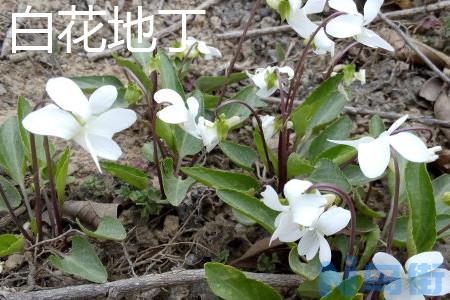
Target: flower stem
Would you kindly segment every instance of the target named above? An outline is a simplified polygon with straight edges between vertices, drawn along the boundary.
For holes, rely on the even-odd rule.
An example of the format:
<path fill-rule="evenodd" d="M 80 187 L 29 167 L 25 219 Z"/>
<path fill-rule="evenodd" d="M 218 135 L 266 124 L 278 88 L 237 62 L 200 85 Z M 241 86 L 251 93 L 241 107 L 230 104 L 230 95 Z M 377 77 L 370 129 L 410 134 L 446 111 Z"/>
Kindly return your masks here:
<path fill-rule="evenodd" d="M 256 0 L 253 6 L 248 20 L 243 31 L 238 44 L 235 52 L 230 62 L 225 75 L 228 79 L 232 73 L 234 69 L 235 64 L 241 52 L 243 44 L 246 39 L 248 30 L 252 24 L 257 11 L 261 5 L 262 0 Z M 222 88 L 220 92 L 219 100 L 218 105 L 222 104 L 223 97 L 225 93 L 226 88 L 228 85 L 227 81 Z"/>
<path fill-rule="evenodd" d="M 49 141 L 47 136 L 45 136 L 43 141 L 44 149 L 46 157 L 47 165 L 47 169 L 49 181 L 51 200 L 53 208 L 53 216 L 54 214 L 56 229 L 55 227 L 56 235 L 60 235 L 62 232 L 62 223 L 60 211 L 57 197 L 53 167 L 53 163 L 49 147 Z"/>
<path fill-rule="evenodd" d="M 360 42 L 354 42 L 350 44 L 340 52 L 333 58 L 332 62 L 329 67 L 324 77 L 325 80 L 329 78 L 331 75 L 333 71 L 335 66 L 340 62 L 347 52 L 348 52 L 354 47 L 360 44 L 358 43 Z"/>
<path fill-rule="evenodd" d="M 37 243 L 43 238 L 42 221 L 42 199 L 40 189 L 40 183 L 39 170 L 37 154 L 36 147 L 35 135 L 30 132 L 30 143 L 32 163 L 32 169 L 34 185 L 35 195 L 35 214 L 37 229 Z"/>
<path fill-rule="evenodd" d="M 388 225 L 388 236 L 386 244 L 386 253 L 392 253 L 392 247 L 394 236 L 397 219 L 399 207 L 400 189 L 400 170 L 397 156 L 395 150 L 391 148 L 392 158 L 394 162 L 395 180 L 395 186 L 394 195 L 392 199 L 392 212 L 390 215 L 390 222 Z"/>
<path fill-rule="evenodd" d="M 238 100 L 230 100 L 221 104 L 216 108 L 215 113 L 215 114 L 217 118 L 218 111 L 225 106 L 232 104 L 239 104 L 244 106 L 249 109 L 252 114 L 255 118 L 257 122 L 259 130 L 261 135 L 264 151 L 265 156 L 268 164 L 269 172 L 270 174 L 274 174 L 274 170 L 273 165 L 270 159 L 267 143 L 266 142 L 264 133 L 261 119 L 259 115 L 257 113 L 250 105 L 245 102 Z"/>
<path fill-rule="evenodd" d="M 348 244 L 348 252 L 345 263 L 344 280 L 348 277 L 350 269 L 353 267 L 353 263 L 354 249 L 356 233 L 356 210 L 351 197 L 343 190 L 339 187 L 333 184 L 324 183 L 320 183 L 312 186 L 307 190 L 310 191 L 315 189 L 319 190 L 323 190 L 335 193 L 341 197 L 347 205 L 350 211 L 351 215 L 351 227 L 350 236 Z"/>
<path fill-rule="evenodd" d="M 10 204 L 8 199 L 7 199 L 6 195 L 2 186 L 0 184 L 0 194 L 10 214 L 13 221 L 20 231 L 24 237 L 32 243 L 34 242 L 33 239 L 23 227 L 22 225 L 15 214 L 13 209 Z"/>

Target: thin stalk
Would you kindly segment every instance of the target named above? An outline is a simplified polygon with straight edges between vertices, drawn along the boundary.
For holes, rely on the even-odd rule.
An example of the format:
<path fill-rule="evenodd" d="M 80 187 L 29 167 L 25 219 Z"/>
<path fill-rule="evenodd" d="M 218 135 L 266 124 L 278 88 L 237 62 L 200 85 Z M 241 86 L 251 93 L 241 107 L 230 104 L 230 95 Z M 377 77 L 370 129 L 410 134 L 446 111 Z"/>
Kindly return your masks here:
<path fill-rule="evenodd" d="M 29 198 L 28 197 L 26 189 L 24 186 L 25 185 L 20 184 L 19 187 L 21 193 L 23 197 L 27 213 L 30 220 L 33 218 L 33 215 Z"/>
<path fill-rule="evenodd" d="M 13 209 L 10 204 L 8 199 L 7 198 L 2 186 L 0 184 L 0 194 L 10 214 L 13 221 L 20 231 L 24 237 L 32 243 L 34 242 L 33 238 L 29 235 L 27 231 L 25 230 L 15 214 Z"/>
<path fill-rule="evenodd" d="M 281 131 L 279 136 L 278 153 L 278 192 L 282 191 L 287 181 L 287 163 L 288 159 L 289 137 L 289 133 L 288 128 L 284 126 Z"/>
<path fill-rule="evenodd" d="M 332 184 L 324 183 L 319 183 L 321 184 L 316 184 L 310 187 L 307 191 L 311 191 L 315 189 L 319 190 L 323 190 L 335 193 L 341 197 L 347 205 L 350 211 L 351 215 L 351 227 L 350 236 L 348 244 L 348 253 L 346 258 L 344 274 L 344 281 L 348 277 L 351 267 L 353 267 L 354 247 L 355 243 L 356 231 L 356 210 L 351 197 L 347 193 L 337 186 Z"/>
<path fill-rule="evenodd" d="M 268 164 L 269 172 L 270 174 L 274 174 L 274 170 L 273 165 L 270 159 L 268 148 L 265 137 L 263 129 L 262 122 L 260 117 L 254 109 L 248 104 L 242 101 L 236 100 L 231 100 L 221 104 L 217 107 L 215 111 L 216 117 L 219 110 L 224 107 L 231 104 L 239 104 L 244 106 L 248 109 L 249 109 L 252 114 L 256 120 L 261 136 L 263 144 L 264 152 Z"/>
<path fill-rule="evenodd" d="M 360 42 L 354 42 L 350 44 L 340 52 L 333 58 L 332 62 L 329 67 L 324 77 L 324 79 L 328 79 L 331 75 L 333 71 L 335 66 L 341 61 L 346 54 L 348 52 L 354 47 L 360 44 L 358 43 Z"/>
<path fill-rule="evenodd" d="M 226 77 L 229 78 L 233 71 L 237 59 L 241 53 L 242 48 L 243 44 L 246 39 L 248 31 L 253 22 L 255 16 L 257 12 L 257 11 L 261 5 L 262 0 L 256 0 L 253 6 L 248 20 L 243 31 L 238 44 L 235 52 L 226 71 Z M 222 103 L 223 97 L 225 93 L 226 88 L 228 85 L 228 83 L 224 83 L 226 84 L 221 88 L 219 101 L 218 104 L 219 105 Z"/>
<path fill-rule="evenodd" d="M 395 176 L 395 187 L 392 206 L 392 211 L 391 218 L 389 226 L 386 250 L 387 253 L 392 253 L 392 247 L 394 236 L 397 219 L 399 207 L 400 189 L 401 180 L 400 175 L 400 170 L 397 155 L 394 149 L 391 149 L 392 157 L 394 162 Z"/>
<path fill-rule="evenodd" d="M 56 229 L 55 227 L 56 235 L 60 235 L 62 232 L 62 222 L 61 215 L 58 203 L 54 174 L 53 169 L 53 163 L 50 151 L 49 145 L 49 141 L 46 135 L 43 140 L 44 149 L 46 157 L 47 167 L 49 182 L 50 189 L 51 201 L 53 209 L 53 215 L 55 220 Z"/>
<path fill-rule="evenodd" d="M 45 204 L 48 209 L 47 210 L 50 223 L 52 231 L 53 236 L 56 236 L 56 220 L 54 216 L 54 213 L 52 209 L 52 205 L 50 200 L 48 196 L 48 192 L 44 187 L 41 194 L 44 200 Z"/>
<path fill-rule="evenodd" d="M 449 224 L 437 232 L 437 236 L 439 236 L 443 234 L 447 231 L 450 230 L 450 224 Z"/>
<path fill-rule="evenodd" d="M 36 143 L 34 134 L 30 133 L 30 143 L 32 163 L 32 169 L 34 185 L 35 193 L 35 215 L 38 234 L 37 235 L 37 241 L 38 243 L 42 237 L 43 239 L 42 220 L 42 200 L 40 188 L 40 181 L 38 161 L 36 147 Z"/>

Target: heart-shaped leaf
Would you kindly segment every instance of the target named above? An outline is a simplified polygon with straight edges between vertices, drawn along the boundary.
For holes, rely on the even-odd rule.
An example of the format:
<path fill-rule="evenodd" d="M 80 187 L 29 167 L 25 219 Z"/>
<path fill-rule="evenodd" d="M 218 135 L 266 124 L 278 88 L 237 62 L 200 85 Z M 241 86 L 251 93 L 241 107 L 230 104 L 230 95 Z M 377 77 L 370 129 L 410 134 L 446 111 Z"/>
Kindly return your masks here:
<path fill-rule="evenodd" d="M 1 235 L 0 236 L 0 257 L 4 257 L 22 251 L 25 245 L 25 240 L 22 236 L 10 234 L 3 234 Z"/>
<path fill-rule="evenodd" d="M 322 266 L 317 255 L 315 259 L 307 263 L 301 262 L 298 254 L 297 247 L 291 249 L 289 256 L 289 265 L 292 271 L 308 280 L 313 280 L 319 276 L 322 269 Z"/>
<path fill-rule="evenodd" d="M 77 217 L 77 222 L 80 228 L 84 233 L 90 237 L 102 240 L 122 241 L 126 239 L 127 234 L 125 229 L 119 220 L 115 218 L 109 216 L 101 218 L 100 223 L 96 231 L 92 231 L 88 229 L 82 225 Z"/>
<path fill-rule="evenodd" d="M 239 144 L 234 143 L 229 141 L 224 141 L 219 145 L 223 153 L 234 162 L 238 166 L 248 170 L 253 170 L 253 165 L 258 158 L 257 152 L 253 149 L 249 147 Z"/>
<path fill-rule="evenodd" d="M 0 185 L 2 188 L 8 201 L 8 202 L 13 209 L 17 208 L 21 204 L 22 200 L 22 198 L 20 194 L 14 186 L 7 180 L 4 177 L 0 176 Z M 5 205 L 3 197 L 0 196 L 0 212 L 7 212 L 8 210 L 6 205 Z"/>
<path fill-rule="evenodd" d="M 179 206 L 186 197 L 187 193 L 191 186 L 195 183 L 195 179 L 189 177 L 183 181 L 181 177 L 176 177 L 174 173 L 173 161 L 170 157 L 162 162 L 161 167 L 162 165 L 162 173 L 164 190 L 168 201 L 174 206 Z"/>

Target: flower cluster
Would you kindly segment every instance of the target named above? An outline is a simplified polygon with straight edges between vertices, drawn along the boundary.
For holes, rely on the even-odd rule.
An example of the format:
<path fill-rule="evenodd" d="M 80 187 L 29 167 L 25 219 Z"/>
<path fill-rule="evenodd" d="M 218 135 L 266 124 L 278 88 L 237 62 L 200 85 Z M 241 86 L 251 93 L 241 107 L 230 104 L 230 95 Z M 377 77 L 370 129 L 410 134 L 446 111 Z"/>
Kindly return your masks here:
<path fill-rule="evenodd" d="M 264 204 L 274 210 L 280 212 L 275 221 L 275 225 L 276 229 L 273 234 L 271 241 L 278 239 L 283 242 L 293 242 L 300 240 L 298 244 L 298 254 L 305 256 L 308 261 L 313 259 L 319 251 L 319 260 L 324 267 L 331 263 L 331 249 L 325 237 L 333 235 L 345 228 L 348 224 L 351 218 L 350 211 L 333 205 L 334 199 L 330 200 L 326 195 L 323 195 L 318 191 L 311 193 L 306 192 L 314 185 L 310 182 L 294 179 L 286 183 L 283 192 L 287 200 L 287 205 L 283 204 L 275 190 L 270 186 L 266 186 L 265 191 L 261 193 Z"/>

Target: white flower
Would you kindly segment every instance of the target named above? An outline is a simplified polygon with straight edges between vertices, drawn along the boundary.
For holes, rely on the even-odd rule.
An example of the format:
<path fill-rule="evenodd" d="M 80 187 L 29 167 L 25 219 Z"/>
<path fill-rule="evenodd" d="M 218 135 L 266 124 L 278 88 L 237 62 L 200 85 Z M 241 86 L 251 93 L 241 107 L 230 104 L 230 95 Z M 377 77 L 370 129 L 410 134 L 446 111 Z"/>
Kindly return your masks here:
<path fill-rule="evenodd" d="M 450 271 L 443 268 L 438 268 L 443 264 L 444 259 L 441 253 L 433 251 L 434 252 L 424 252 L 408 259 L 405 265 L 406 273 L 399 261 L 394 257 L 384 252 L 380 252 L 375 254 L 372 261 L 377 269 L 386 276 L 392 278 L 392 277 L 397 279 L 384 287 L 383 293 L 386 300 L 424 300 L 426 296 L 442 296 L 450 293 Z"/>
<path fill-rule="evenodd" d="M 339 11 L 347 13 L 331 20 L 326 27 L 326 32 L 332 36 L 338 38 L 344 38 L 353 37 L 360 43 L 373 48 L 382 48 L 389 51 L 394 51 L 394 48 L 386 41 L 373 31 L 365 27 L 373 21 L 379 12 L 384 1 L 382 0 L 367 0 L 364 7 L 364 15 L 360 14 L 357 9 L 356 5 L 353 0 L 329 0 L 329 6 Z"/>
<path fill-rule="evenodd" d="M 188 133 L 197 138 L 200 138 L 196 122 L 196 118 L 198 114 L 199 110 L 199 104 L 196 98 L 191 97 L 186 100 L 188 107 L 187 108 L 183 99 L 178 93 L 170 89 L 161 89 L 155 93 L 154 98 L 155 101 L 160 104 L 165 103 L 170 103 L 171 105 L 164 108 L 157 113 L 158 118 L 164 122 L 170 124 L 178 124 L 182 128 Z"/>
<path fill-rule="evenodd" d="M 276 92 L 280 87 L 279 82 L 279 78 L 277 72 L 280 74 L 288 74 L 288 80 L 291 80 L 294 76 L 294 70 L 289 67 L 270 67 L 270 66 L 264 69 L 262 68 L 257 69 L 255 74 L 253 75 L 247 72 L 247 75 L 254 83 L 259 89 L 256 95 L 262 98 L 266 98 L 270 96 Z"/>
<path fill-rule="evenodd" d="M 214 122 L 214 123 L 202 117 L 200 117 L 198 121 L 198 133 L 203 142 L 203 143 L 206 148 L 207 152 L 212 151 L 220 142 L 221 138 L 219 132 L 219 125 L 218 121 Z M 230 128 L 235 126 L 241 122 L 241 119 L 236 116 L 225 121 L 226 131 Z"/>
<path fill-rule="evenodd" d="M 104 86 L 98 89 L 92 94 L 88 100 L 76 83 L 69 79 L 62 77 L 51 79 L 47 83 L 46 90 L 50 98 L 58 105 L 50 104 L 43 108 L 29 114 L 23 121 L 23 127 L 34 134 L 59 137 L 68 140 L 73 140 L 90 153 L 98 169 L 101 171 L 98 159 L 101 158 L 111 160 L 116 160 L 121 156 L 122 152 L 120 148 L 112 139 L 113 135 L 131 126 L 136 120 L 136 113 L 132 110 L 120 108 L 111 108 L 117 97 L 117 89 L 113 86 Z"/>
<path fill-rule="evenodd" d="M 206 60 L 210 60 L 217 57 L 217 58 L 221 58 L 222 57 L 222 53 L 216 48 L 209 46 L 204 42 L 196 39 L 192 37 L 188 37 L 186 43 L 187 46 L 184 54 L 187 55 L 188 51 L 192 48 L 192 49 L 189 56 L 192 58 L 198 56 L 199 54 L 205 58 Z"/>
<path fill-rule="evenodd" d="M 326 0 L 308 0 L 302 8 L 302 0 L 289 0 L 290 6 L 290 13 L 287 19 L 288 24 L 302 37 L 307 40 L 311 39 L 312 34 L 317 30 L 318 26 L 308 18 L 308 15 L 315 14 L 323 12 Z M 326 54 L 328 51 L 333 57 L 335 50 L 335 43 L 328 37 L 323 28 L 322 27 L 314 38 L 314 45 L 315 47 L 314 52 L 317 54 Z"/>
<path fill-rule="evenodd" d="M 277 135 L 280 131 L 282 126 L 282 120 L 276 117 L 268 115 L 264 115 L 260 117 L 265 140 L 267 144 L 271 143 L 273 138 L 276 138 Z M 258 123 L 257 125 L 257 121 L 254 117 L 252 121 L 253 126 L 259 130 Z M 287 126 L 289 129 L 292 128 L 293 124 L 291 121 L 287 121 Z"/>
<path fill-rule="evenodd" d="M 284 195 L 288 201 L 288 205 L 284 205 L 280 202 L 277 192 L 270 186 L 266 186 L 265 191 L 261 193 L 264 204 L 273 210 L 280 212 L 275 221 L 275 225 L 276 229 L 272 236 L 271 241 L 278 239 L 283 242 L 295 242 L 304 235 L 301 226 L 311 226 L 318 216 L 323 213 L 328 203 L 327 198 L 323 196 L 318 192 L 311 194 L 304 194 L 313 185 L 311 182 L 294 179 L 286 183 L 284 190 Z"/>
<path fill-rule="evenodd" d="M 424 142 L 414 134 L 407 132 L 401 132 L 397 134 L 392 134 L 408 119 L 407 114 L 395 122 L 387 131 L 382 133 L 377 139 L 370 137 L 364 137 L 358 140 L 346 141 L 342 141 L 328 140 L 331 142 L 339 144 L 346 145 L 356 148 L 358 152 L 358 160 L 361 170 L 366 177 L 371 178 L 376 178 L 382 175 L 386 169 L 390 161 L 391 155 L 391 146 L 403 157 L 409 161 L 417 163 L 427 163 L 435 161 L 439 156 L 435 154 L 443 149 L 440 147 L 428 148 Z"/>
<path fill-rule="evenodd" d="M 331 236 L 345 228 L 351 219 L 351 212 L 340 207 L 333 206 L 315 219 L 312 224 L 301 231 L 301 238 L 298 244 L 298 251 L 299 255 L 305 256 L 308 261 L 312 260 L 319 251 L 319 258 L 322 266 L 328 266 L 331 262 L 331 250 L 329 245 L 324 236 Z"/>

